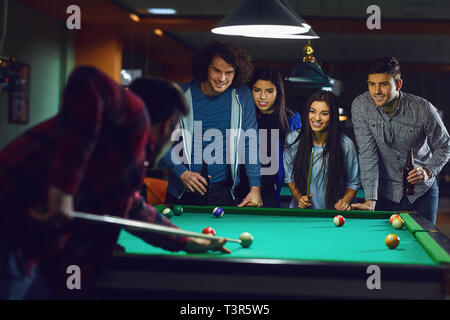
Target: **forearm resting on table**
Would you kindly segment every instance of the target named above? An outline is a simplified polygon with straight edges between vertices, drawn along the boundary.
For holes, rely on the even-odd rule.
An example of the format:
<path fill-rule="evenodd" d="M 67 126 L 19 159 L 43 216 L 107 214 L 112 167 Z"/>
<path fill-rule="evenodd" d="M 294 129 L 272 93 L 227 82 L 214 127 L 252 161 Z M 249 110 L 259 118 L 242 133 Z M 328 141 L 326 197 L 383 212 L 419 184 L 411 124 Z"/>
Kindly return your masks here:
<path fill-rule="evenodd" d="M 345 193 L 342 199 L 348 203 L 350 204 L 356 196 L 357 190 L 351 189 L 352 188 L 347 188 Z"/>

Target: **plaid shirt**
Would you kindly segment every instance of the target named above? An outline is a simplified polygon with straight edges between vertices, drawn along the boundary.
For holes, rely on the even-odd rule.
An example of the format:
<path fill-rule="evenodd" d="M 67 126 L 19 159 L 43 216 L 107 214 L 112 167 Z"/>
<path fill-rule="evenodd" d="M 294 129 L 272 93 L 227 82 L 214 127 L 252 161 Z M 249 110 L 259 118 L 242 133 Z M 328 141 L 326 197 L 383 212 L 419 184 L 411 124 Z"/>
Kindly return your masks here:
<path fill-rule="evenodd" d="M 25 256 L 25 271 L 38 262 L 54 289 L 62 294 L 67 293 L 66 282 L 68 276 L 65 271 L 69 265 L 77 265 L 81 267 L 83 288 L 91 281 L 112 254 L 119 232 L 118 228 L 75 220 L 58 230 L 40 225 L 28 217 L 28 207 L 46 207 L 49 186 L 54 186 L 74 195 L 75 210 L 100 214 L 107 214 L 175 227 L 171 222 L 145 203 L 136 192 L 143 180 L 146 148 L 155 145 L 150 133 L 150 121 L 144 104 L 137 96 L 123 88 L 94 68 L 80 67 L 73 72 L 64 91 L 61 109 L 58 115 L 30 129 L 0 152 L 0 238 L 11 247 L 20 248 Z M 147 242 L 168 250 L 177 251 L 185 247 L 188 238 L 147 233 L 140 236 Z"/>
<path fill-rule="evenodd" d="M 436 176 L 447 162 L 450 157 L 450 140 L 449 135 L 435 107 L 425 99 L 409 94 L 400 91 L 399 104 L 395 113 L 391 116 L 384 112 L 374 104 L 369 93 L 365 92 L 356 98 L 352 104 L 352 120 L 357 143 L 359 148 L 359 161 L 361 172 L 361 181 L 364 188 L 366 199 L 378 200 L 377 192 L 389 200 L 399 203 L 403 196 L 402 174 L 409 148 L 414 148 L 414 165 L 424 167 L 430 170 L 432 177 L 424 183 L 418 183 L 415 187 L 415 194 L 407 198 L 412 203 L 424 194 L 434 182 Z"/>

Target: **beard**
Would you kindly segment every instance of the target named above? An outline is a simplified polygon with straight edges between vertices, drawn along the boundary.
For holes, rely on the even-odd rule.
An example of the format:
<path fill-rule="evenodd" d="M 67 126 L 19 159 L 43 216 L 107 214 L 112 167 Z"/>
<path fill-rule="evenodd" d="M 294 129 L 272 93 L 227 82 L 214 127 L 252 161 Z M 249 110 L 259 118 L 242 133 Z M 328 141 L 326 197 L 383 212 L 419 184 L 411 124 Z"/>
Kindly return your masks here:
<path fill-rule="evenodd" d="M 148 146 L 147 149 L 147 153 L 146 166 L 147 170 L 157 169 L 160 161 L 167 153 L 171 147 L 172 145 L 171 141 L 168 139 L 162 138 L 157 144 L 152 147 Z"/>

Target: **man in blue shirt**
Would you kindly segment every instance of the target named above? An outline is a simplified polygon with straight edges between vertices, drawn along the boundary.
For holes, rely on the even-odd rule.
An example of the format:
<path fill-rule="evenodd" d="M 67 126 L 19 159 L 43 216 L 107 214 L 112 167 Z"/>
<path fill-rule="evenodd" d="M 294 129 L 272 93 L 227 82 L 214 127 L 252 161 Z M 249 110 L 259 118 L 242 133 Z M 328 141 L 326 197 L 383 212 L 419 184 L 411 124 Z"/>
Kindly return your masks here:
<path fill-rule="evenodd" d="M 181 140 L 172 147 L 163 159 L 163 163 L 169 168 L 169 178 L 166 199 L 166 203 L 214 205 L 234 205 L 235 189 L 239 182 L 239 168 L 242 163 L 249 178 L 251 188 L 248 194 L 238 206 L 262 206 L 260 192 L 261 178 L 258 145 L 257 124 L 251 91 L 245 84 L 250 80 L 253 68 L 249 55 L 233 45 L 219 42 L 213 42 L 200 50 L 193 58 L 191 66 L 194 80 L 186 84 L 181 84 L 191 111 L 188 115 L 181 119 L 178 133 Z"/>

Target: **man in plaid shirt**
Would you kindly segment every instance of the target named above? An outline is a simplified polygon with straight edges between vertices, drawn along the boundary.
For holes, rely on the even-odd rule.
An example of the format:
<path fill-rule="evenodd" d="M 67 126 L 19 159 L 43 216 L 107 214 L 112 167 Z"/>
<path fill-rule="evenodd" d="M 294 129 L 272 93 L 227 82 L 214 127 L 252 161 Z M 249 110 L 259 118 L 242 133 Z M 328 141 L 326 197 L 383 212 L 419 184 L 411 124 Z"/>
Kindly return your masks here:
<path fill-rule="evenodd" d="M 138 79 L 131 86 L 131 91 L 123 88 L 98 70 L 90 67 L 81 67 L 72 72 L 63 94 L 61 108 L 58 115 L 32 128 L 19 137 L 0 152 L 0 299 L 14 299 L 66 297 L 72 293 L 66 288 L 67 266 L 78 265 L 82 272 L 82 289 L 86 289 L 99 273 L 112 254 L 119 232 L 119 228 L 71 220 L 71 215 L 74 210 L 100 214 L 108 214 L 178 228 L 151 206 L 147 205 L 137 193 L 145 172 L 144 162 L 154 163 L 156 157 L 164 148 L 176 123 L 188 110 L 182 92 L 173 84 L 167 81 L 155 79 Z M 200 252 L 210 250 L 229 251 L 223 247 L 224 242 L 157 234 L 135 232 L 148 243 L 173 251 Z"/>
<path fill-rule="evenodd" d="M 406 210 L 417 211 L 434 224 L 436 222 L 438 202 L 438 187 L 436 181 L 436 177 L 450 157 L 450 137 L 435 107 L 428 101 L 417 96 L 400 91 L 402 83 L 399 61 L 392 57 L 385 57 L 372 60 L 368 66 L 368 91 L 357 97 L 352 103 L 352 118 L 356 139 L 359 149 L 359 161 L 361 172 L 361 181 L 364 188 L 366 202 L 359 204 L 353 204 L 352 209 L 374 210 L 376 205 L 376 210 Z M 414 152 L 414 169 L 409 172 L 407 179 L 409 183 L 415 185 L 415 193 L 411 195 L 403 195 L 403 169 L 410 147 Z"/>

